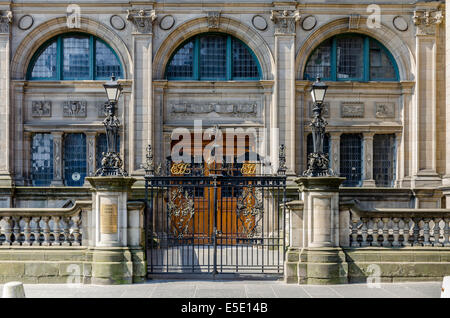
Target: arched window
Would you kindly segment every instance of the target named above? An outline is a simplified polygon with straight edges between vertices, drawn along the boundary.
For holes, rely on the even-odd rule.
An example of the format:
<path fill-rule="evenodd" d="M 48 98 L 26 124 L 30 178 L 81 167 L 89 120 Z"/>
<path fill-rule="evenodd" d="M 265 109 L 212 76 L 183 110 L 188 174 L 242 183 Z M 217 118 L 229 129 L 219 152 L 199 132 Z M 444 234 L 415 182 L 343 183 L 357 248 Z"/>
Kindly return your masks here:
<path fill-rule="evenodd" d="M 36 52 L 31 61 L 27 75 L 27 80 L 102 80 L 109 79 L 113 74 L 120 79 L 123 75 L 121 64 L 115 52 L 102 40 L 94 36 L 82 33 L 71 33 L 57 36 L 48 41 Z"/>
<path fill-rule="evenodd" d="M 369 37 L 355 34 L 345 34 L 333 37 L 327 40 L 314 50 L 307 62 L 304 74 L 304 79 L 309 80 L 313 80 L 319 75 L 323 80 L 334 81 L 399 81 L 398 68 L 392 54 L 380 43 L 374 39 Z"/>
<path fill-rule="evenodd" d="M 166 69 L 166 78 L 170 80 L 259 80 L 261 76 L 260 66 L 252 51 L 241 41 L 229 35 L 217 33 L 212 34 L 203 34 L 192 37 L 181 45 L 172 56 Z"/>

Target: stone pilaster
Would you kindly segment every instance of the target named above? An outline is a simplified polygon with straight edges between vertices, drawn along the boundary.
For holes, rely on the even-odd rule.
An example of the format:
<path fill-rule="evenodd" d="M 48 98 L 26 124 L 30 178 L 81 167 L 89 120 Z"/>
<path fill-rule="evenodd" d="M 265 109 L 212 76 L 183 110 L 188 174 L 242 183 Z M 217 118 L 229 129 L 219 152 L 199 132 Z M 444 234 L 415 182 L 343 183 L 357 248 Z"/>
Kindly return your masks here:
<path fill-rule="evenodd" d="M 437 75 L 436 71 L 437 49 L 437 38 L 438 28 L 443 20 L 443 12 L 439 10 L 439 2 L 431 2 L 429 3 L 422 3 L 416 7 L 413 20 L 416 27 L 416 53 L 417 67 L 416 72 L 417 76 L 416 83 L 415 102 L 411 116 L 413 127 L 413 148 L 412 169 L 413 174 L 412 187 L 416 187 L 437 186 L 441 184 L 441 180 L 437 172 L 437 141 L 436 134 L 437 94 Z"/>
<path fill-rule="evenodd" d="M 341 132 L 330 132 L 329 135 L 330 135 L 331 143 L 330 159 L 331 169 L 338 175 L 340 175 L 340 140 Z"/>
<path fill-rule="evenodd" d="M 22 156 L 23 160 L 23 165 L 22 169 L 23 173 L 23 181 L 24 185 L 32 185 L 31 166 L 31 155 L 32 143 L 33 133 L 29 132 L 24 132 L 23 135 L 23 152 Z"/>
<path fill-rule="evenodd" d="M 446 143 L 445 147 L 446 151 L 445 156 L 446 168 L 446 172 L 442 182 L 444 186 L 450 187 L 450 123 L 449 125 L 450 116 L 450 55 L 450 0 L 445 0 L 446 14 L 446 30 L 445 34 L 446 50 L 446 54 L 445 58 L 446 62 L 446 99 Z M 447 207 L 450 207 L 450 192 L 448 197 L 447 195 Z"/>
<path fill-rule="evenodd" d="M 152 72 L 153 40 L 153 24 L 157 18 L 156 11 L 152 8 L 128 10 L 128 20 L 132 22 L 134 26 L 134 31 L 132 35 L 133 50 L 134 54 L 133 59 L 134 63 L 133 78 L 134 84 L 132 93 L 134 97 L 131 107 L 129 121 L 129 131 L 133 131 L 130 147 L 134 156 L 129 163 L 129 172 L 133 174 L 140 169 L 140 164 L 145 161 L 145 150 L 148 144 L 154 145 L 154 116 Z"/>
<path fill-rule="evenodd" d="M 63 186 L 63 150 L 62 151 L 63 143 L 63 132 L 52 132 L 53 140 L 53 181 L 51 182 L 51 186 Z"/>
<path fill-rule="evenodd" d="M 279 144 L 286 144 L 287 154 L 287 174 L 291 175 L 295 175 L 296 157 L 296 128 L 295 121 L 296 117 L 295 100 L 295 39 L 296 25 L 300 18 L 300 13 L 292 8 L 279 8 L 272 10 L 271 19 L 275 26 L 275 62 L 276 66 L 274 103 L 271 113 L 272 120 L 271 125 L 271 129 L 279 129 Z M 274 160 L 278 152 L 278 146 L 272 141 L 271 153 Z"/>
<path fill-rule="evenodd" d="M 14 153 L 12 151 L 12 137 L 11 133 L 12 129 L 11 125 L 12 121 L 12 115 L 10 93 L 10 41 L 11 35 L 10 28 L 13 18 L 12 11 L 2 11 L 0 14 L 0 141 L 0 185 L 7 186 L 13 186 L 12 171 L 12 161 L 14 157 Z"/>
<path fill-rule="evenodd" d="M 346 262 L 344 253 L 340 247 L 340 230 L 341 226 L 339 200 L 339 186 L 346 178 L 330 177 L 303 177 L 296 180 L 303 200 L 304 206 L 301 218 L 297 217 L 297 221 L 291 223 L 291 237 L 293 241 L 287 256 L 285 281 L 293 283 L 297 277 L 299 284 L 326 284 L 347 283 L 348 266 Z M 300 211 L 300 204 L 291 207 L 291 211 Z M 297 269 L 297 276 L 291 271 Z"/>
<path fill-rule="evenodd" d="M 86 132 L 85 134 L 86 136 L 87 154 L 87 176 L 95 176 L 96 169 L 101 167 L 96 167 L 96 140 L 97 132 Z M 85 183 L 84 186 L 89 186 L 89 181 L 88 183 L 85 179 Z"/>
<path fill-rule="evenodd" d="M 375 181 L 373 178 L 373 145 L 374 133 L 370 132 L 364 132 L 363 135 L 363 170 L 363 187 L 376 187 Z"/>

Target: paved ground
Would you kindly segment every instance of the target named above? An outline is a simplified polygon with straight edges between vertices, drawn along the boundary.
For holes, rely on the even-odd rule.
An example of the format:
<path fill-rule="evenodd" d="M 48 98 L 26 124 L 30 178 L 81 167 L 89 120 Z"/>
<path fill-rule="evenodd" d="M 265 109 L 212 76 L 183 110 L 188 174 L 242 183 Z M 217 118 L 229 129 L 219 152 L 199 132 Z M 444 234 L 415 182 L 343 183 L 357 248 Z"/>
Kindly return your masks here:
<path fill-rule="evenodd" d="M 396 298 L 400 297 L 409 298 L 440 298 L 441 283 L 437 282 L 411 283 L 380 284 L 379 288 L 371 288 L 367 285 L 361 284 L 322 286 L 309 286 L 289 285 L 276 281 L 216 281 L 184 280 L 179 281 L 165 280 L 153 280 L 143 284 L 115 286 L 69 285 L 41 284 L 37 285 L 27 284 L 25 288 L 26 297 L 33 298 L 55 298 L 59 297 L 70 298 L 92 298 L 96 297 L 117 298 L 135 297 L 140 298 L 259 298 Z"/>

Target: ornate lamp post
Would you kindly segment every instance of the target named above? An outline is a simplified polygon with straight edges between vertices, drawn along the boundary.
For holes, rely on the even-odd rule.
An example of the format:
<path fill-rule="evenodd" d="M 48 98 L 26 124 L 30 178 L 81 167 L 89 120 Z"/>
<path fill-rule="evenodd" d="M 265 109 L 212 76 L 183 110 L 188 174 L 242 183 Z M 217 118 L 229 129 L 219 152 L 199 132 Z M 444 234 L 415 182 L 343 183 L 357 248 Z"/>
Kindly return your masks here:
<path fill-rule="evenodd" d="M 328 87 L 325 83 L 322 82 L 318 76 L 316 81 L 312 86 L 311 93 L 314 104 L 313 113 L 313 118 L 310 124 L 312 129 L 313 143 L 313 152 L 308 157 L 308 169 L 302 175 L 310 177 L 331 176 L 335 176 L 334 172 L 329 167 L 329 162 L 328 153 L 324 153 L 324 140 L 326 127 L 328 123 L 322 118 L 323 104 Z"/>
<path fill-rule="evenodd" d="M 120 122 L 116 116 L 116 107 L 123 88 L 116 80 L 115 76 L 113 75 L 110 81 L 105 83 L 104 87 L 108 98 L 108 102 L 106 106 L 106 117 L 103 123 L 105 127 L 107 140 L 107 153 L 102 153 L 103 157 L 101 163 L 102 167 L 96 171 L 96 176 L 128 176 L 127 172 L 122 169 L 123 162 L 120 157 L 120 154 L 117 148 L 118 144 L 118 134 L 120 126 Z"/>

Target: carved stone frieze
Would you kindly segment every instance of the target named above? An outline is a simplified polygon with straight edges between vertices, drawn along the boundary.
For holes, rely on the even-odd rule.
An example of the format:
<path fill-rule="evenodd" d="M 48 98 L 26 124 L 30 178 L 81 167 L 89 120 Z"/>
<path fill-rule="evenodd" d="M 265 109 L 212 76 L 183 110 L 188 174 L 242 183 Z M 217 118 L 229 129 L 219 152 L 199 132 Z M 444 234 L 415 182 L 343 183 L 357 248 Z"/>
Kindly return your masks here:
<path fill-rule="evenodd" d="M 341 105 L 341 117 L 344 118 L 359 118 L 364 117 L 364 103 L 360 102 L 342 102 Z"/>
<path fill-rule="evenodd" d="M 153 10 L 145 9 L 141 9 L 139 10 L 127 10 L 127 20 L 131 21 L 135 26 L 137 31 L 140 33 L 148 34 L 153 32 L 153 23 L 157 18 L 156 11 L 152 9 Z"/>
<path fill-rule="evenodd" d="M 299 10 L 272 10 L 270 19 L 274 22 L 275 26 L 275 33 L 282 34 L 295 34 L 296 30 L 296 23 L 300 20 L 301 16 Z"/>
<path fill-rule="evenodd" d="M 216 114 L 224 116 L 239 117 L 252 117 L 256 116 L 257 112 L 257 106 L 256 102 L 254 103 L 239 104 L 227 103 L 217 103 L 214 102 L 210 103 L 174 103 L 169 105 L 169 109 L 172 117 L 183 116 L 192 116 L 204 114 Z"/>
<path fill-rule="evenodd" d="M 35 117 L 51 117 L 51 101 L 32 101 L 32 116 Z"/>
<path fill-rule="evenodd" d="M 85 101 L 67 101 L 63 103 L 63 116 L 66 117 L 73 117 L 82 118 L 86 117 L 87 113 L 87 102 Z"/>

